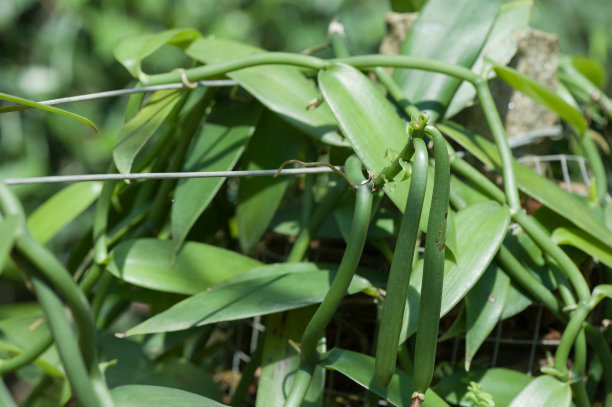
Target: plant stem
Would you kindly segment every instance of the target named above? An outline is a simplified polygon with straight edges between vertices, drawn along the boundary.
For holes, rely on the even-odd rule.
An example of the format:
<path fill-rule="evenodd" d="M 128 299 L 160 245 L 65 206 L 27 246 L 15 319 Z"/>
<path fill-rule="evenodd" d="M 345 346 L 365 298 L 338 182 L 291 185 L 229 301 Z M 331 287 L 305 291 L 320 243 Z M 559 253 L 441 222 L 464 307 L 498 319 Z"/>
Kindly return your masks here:
<path fill-rule="evenodd" d="M 389 93 L 389 94 L 394 100 L 404 111 L 408 116 L 408 118 L 417 117 L 419 116 L 421 112 L 415 105 L 411 104 L 395 81 L 385 68 L 378 66 L 373 71 L 377 78 L 385 87 Z"/>
<path fill-rule="evenodd" d="M 578 137 L 581 145 L 589 162 L 594 177 L 597 197 L 600 205 L 604 205 L 606 202 L 607 191 L 608 187 L 606 171 L 598 151 L 594 142 L 590 137 L 587 130 L 582 135 Z"/>
<path fill-rule="evenodd" d="M 284 407 L 298 407 L 302 405 L 311 382 L 314 371 L 315 363 L 307 364 L 302 363 L 296 373 L 296 374 L 290 391 L 284 404 Z"/>
<path fill-rule="evenodd" d="M 53 344 L 53 339 L 51 335 L 47 330 L 42 336 L 37 337 L 33 344 L 32 344 L 20 354 L 7 359 L 2 359 L 0 362 L 0 377 L 12 372 L 34 361 Z"/>

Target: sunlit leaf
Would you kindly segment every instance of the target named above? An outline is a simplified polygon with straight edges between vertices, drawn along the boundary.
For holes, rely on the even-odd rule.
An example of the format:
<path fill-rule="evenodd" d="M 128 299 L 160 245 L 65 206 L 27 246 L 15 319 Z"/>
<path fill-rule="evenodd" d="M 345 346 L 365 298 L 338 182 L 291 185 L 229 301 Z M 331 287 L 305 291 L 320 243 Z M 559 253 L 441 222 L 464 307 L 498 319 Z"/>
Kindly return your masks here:
<path fill-rule="evenodd" d="M 528 385 L 521 392 L 511 403 L 509 407 L 553 406 L 562 407 L 568 407 L 571 405 L 572 397 L 569 383 L 562 382 L 550 376 L 539 376 Z"/>
<path fill-rule="evenodd" d="M 560 245 L 570 245 L 590 255 L 609 267 L 612 267 L 612 250 L 600 241 L 592 239 L 589 234 L 577 228 L 573 228 L 559 227 L 554 230 L 550 238 L 556 243 Z"/>
<path fill-rule="evenodd" d="M 98 182 L 86 182 L 73 184 L 63 189 L 54 195 L 35 210 L 27 219 L 27 226 L 31 235 L 42 243 L 46 243 L 61 230 L 91 205 L 98 197 L 102 188 L 102 183 Z"/>
<path fill-rule="evenodd" d="M 593 289 L 591 304 L 593 307 L 596 305 L 602 300 L 607 297 L 612 298 L 612 284 L 600 284 Z"/>
<path fill-rule="evenodd" d="M 169 406 L 184 407 L 223 407 L 225 405 L 205 397 L 178 389 L 164 387 L 143 385 L 127 385 L 114 388 L 110 391 L 116 407 L 165 407 Z"/>

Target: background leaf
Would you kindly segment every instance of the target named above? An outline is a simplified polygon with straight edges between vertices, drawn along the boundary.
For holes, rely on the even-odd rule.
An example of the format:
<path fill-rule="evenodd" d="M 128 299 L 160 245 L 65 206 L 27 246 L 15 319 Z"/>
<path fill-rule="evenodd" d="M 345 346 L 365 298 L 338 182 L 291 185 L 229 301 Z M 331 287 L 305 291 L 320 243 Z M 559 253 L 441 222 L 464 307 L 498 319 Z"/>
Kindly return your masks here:
<path fill-rule="evenodd" d="M 12 249 L 17 233 L 19 225 L 19 219 L 15 216 L 8 216 L 0 219 L 0 273 L 1 275 L 6 261 Z"/>
<path fill-rule="evenodd" d="M 115 388 L 111 390 L 111 394 L 116 407 L 164 407 L 172 405 L 178 407 L 221 407 L 225 405 L 204 397 L 195 394 L 172 388 L 142 385 L 128 385 Z"/>

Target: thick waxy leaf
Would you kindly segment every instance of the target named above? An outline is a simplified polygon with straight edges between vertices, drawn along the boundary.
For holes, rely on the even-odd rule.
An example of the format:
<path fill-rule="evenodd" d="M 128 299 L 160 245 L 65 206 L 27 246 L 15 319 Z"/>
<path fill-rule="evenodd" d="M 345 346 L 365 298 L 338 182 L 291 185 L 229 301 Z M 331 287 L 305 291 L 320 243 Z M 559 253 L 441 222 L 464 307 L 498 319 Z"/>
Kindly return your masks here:
<path fill-rule="evenodd" d="M 255 102 L 246 103 L 235 100 L 219 100 L 215 106 L 204 124 L 202 131 L 193 140 L 183 167 L 183 171 L 195 172 L 200 171 L 223 171 L 232 169 L 240 157 L 247 142 L 253 133 L 261 113 L 261 105 Z M 212 200 L 225 180 L 225 178 L 208 178 L 206 179 L 183 179 L 178 182 L 175 192 L 174 202 L 171 209 L 172 237 L 176 251 L 181 245 L 193 225 Z"/>
<path fill-rule="evenodd" d="M 0 92 L 0 100 L 5 100 L 19 105 L 26 106 L 30 108 L 34 108 L 46 111 L 57 114 L 77 120 L 89 126 L 97 132 L 98 130 L 94 123 L 88 119 L 81 116 L 53 106 L 45 105 L 19 97 L 3 93 Z M 13 106 L 0 109 L 0 113 L 13 111 L 14 110 L 21 110 L 18 105 L 16 109 L 13 109 Z"/>
<path fill-rule="evenodd" d="M 5 261 L 6 261 L 11 250 L 18 230 L 19 222 L 18 218 L 14 216 L 9 216 L 4 218 L 0 219 L 0 275 L 4 267 Z"/>
<path fill-rule="evenodd" d="M 411 28 L 401 49 L 399 54 L 440 60 L 470 68 L 474 63 L 487 39 L 490 30 L 500 6 L 501 0 L 459 0 L 450 2 L 445 0 L 429 0 L 421 12 L 418 19 Z M 395 79 L 410 102 L 417 105 L 419 109 L 429 111 L 434 122 L 440 114 L 442 114 L 462 81 L 445 75 L 413 70 L 397 69 L 394 74 Z"/>
<path fill-rule="evenodd" d="M 551 238 L 554 242 L 560 245 L 571 245 L 597 259 L 601 262 L 609 267 L 612 267 L 612 250 L 601 242 L 591 238 L 590 235 L 579 229 L 575 228 L 571 228 L 559 227 L 553 231 Z"/>
<path fill-rule="evenodd" d="M 292 348 L 290 342 L 299 343 L 306 327 L 317 308 L 312 306 L 297 309 L 284 313 L 275 314 L 270 316 L 266 325 L 266 334 L 262 358 L 262 368 L 258 383 L 256 407 L 281 406 L 285 404 L 287 396 L 291 389 L 296 372 L 300 364 L 300 354 Z M 303 402 L 300 406 L 309 407 L 321 406 L 325 379 L 325 371 L 322 367 L 317 366 Z M 324 347 L 319 346 L 317 351 L 326 351 Z"/>
<path fill-rule="evenodd" d="M 118 43 L 115 49 L 115 57 L 135 78 L 140 79 L 145 76 L 141 69 L 142 60 L 153 53 L 164 45 L 174 45 L 183 48 L 200 36 L 200 33 L 192 29 L 179 28 L 164 31 L 156 34 L 136 36 L 127 38 Z"/>
<path fill-rule="evenodd" d="M 188 298 L 176 304 L 168 310 L 153 317 L 128 331 L 129 335 L 144 333 L 175 331 L 216 322 L 242 319 L 301 307 L 321 302 L 328 290 L 336 271 L 324 268 L 312 263 L 282 264 L 264 266 L 239 275 L 233 279 L 207 291 Z M 370 281 L 356 275 L 348 289 L 348 294 L 353 294 L 371 287 Z"/>
<path fill-rule="evenodd" d="M 181 91 L 170 90 L 168 91 L 158 91 L 153 94 L 136 116 L 129 121 L 122 127 L 113 147 L 113 159 L 117 168 L 120 173 L 130 173 L 133 162 L 138 154 L 153 135 L 170 115 L 179 101 L 182 95 Z"/>
<path fill-rule="evenodd" d="M 111 390 L 111 394 L 116 407 L 165 407 L 169 406 L 184 407 L 223 407 L 225 405 L 199 395 L 172 388 L 142 385 L 129 385 L 117 387 Z"/>
<path fill-rule="evenodd" d="M 48 242 L 51 238 L 79 215 L 93 203 L 98 197 L 102 188 L 102 183 L 99 182 L 76 183 L 63 189 L 37 208 L 27 219 L 27 226 L 32 236 L 42 243 Z"/>
<path fill-rule="evenodd" d="M 519 34 L 527 28 L 531 12 L 532 0 L 517 0 L 502 4 L 486 41 L 471 69 L 475 73 L 480 74 L 484 64 L 484 57 L 489 58 L 499 65 L 506 65 L 516 53 Z M 445 113 L 445 117 L 451 117 L 458 112 L 470 104 L 475 97 L 476 93 L 474 86 L 469 83 L 463 83 L 458 89 Z"/>
<path fill-rule="evenodd" d="M 257 66 L 232 72 L 226 75 L 234 79 L 251 94 L 269 109 L 279 114 L 283 119 L 319 140 L 331 145 L 348 146 L 347 142 L 336 132 L 337 124 L 327 105 L 324 103 L 311 109 L 307 108 L 310 104 L 320 96 L 314 84 L 306 78 L 299 68 L 285 65 L 269 65 L 265 66 Z M 203 63 L 210 64 L 265 51 L 252 46 L 227 40 L 207 38 L 199 38 L 186 51 L 189 56 Z"/>
<path fill-rule="evenodd" d="M 575 195 L 569 194 L 551 181 L 539 175 L 528 167 L 515 161 L 514 168 L 519 188 L 524 192 L 561 216 L 566 218 L 575 225 L 587 233 L 593 238 L 598 239 L 612 248 L 612 231 L 608 229 L 603 221 L 593 214 L 592 210 L 585 202 Z M 466 130 L 455 124 L 439 125 L 441 130 L 471 153 L 483 163 L 491 166 L 501 173 L 501 163 L 497 149 L 493 144 L 485 139 Z"/>
<path fill-rule="evenodd" d="M 586 121 L 582 114 L 571 106 L 551 90 L 538 82 L 523 74 L 509 67 L 494 66 L 495 74 L 511 86 L 535 101 L 547 107 L 553 111 L 575 128 L 578 133 L 582 134 L 587 127 Z"/>
<path fill-rule="evenodd" d="M 409 406 L 411 403 L 411 397 L 414 391 L 414 384 L 411 376 L 400 370 L 396 370 L 389 384 L 386 388 L 382 388 L 376 385 L 375 374 L 375 361 L 373 357 L 367 355 L 337 348 L 331 349 L 331 351 L 324 355 L 320 363 L 327 369 L 338 371 L 363 387 L 375 393 L 382 398 L 397 406 Z M 422 407 L 446 407 L 449 405 L 432 390 L 429 388 L 425 394 L 425 401 Z"/>
<path fill-rule="evenodd" d="M 473 381 L 479 384 L 483 391 L 493 396 L 495 407 L 507 407 L 512 401 L 533 379 L 533 378 L 517 371 L 501 368 L 493 368 L 491 369 L 474 369 L 468 373 L 462 369 L 454 370 L 452 374 L 444 377 L 435 388 L 437 393 L 451 403 L 467 407 L 472 407 L 475 405 L 466 398 L 468 385 L 469 381 Z"/>
<path fill-rule="evenodd" d="M 572 401 L 571 390 L 569 384 L 560 381 L 550 376 L 540 376 L 535 379 L 526 387 L 520 393 L 511 403 L 509 407 L 553 406 L 562 407 L 569 407 Z"/>
<path fill-rule="evenodd" d="M 471 205 L 458 212 L 455 218 L 457 234 L 457 254 L 456 261 L 445 260 L 444 278 L 441 311 L 441 317 L 449 311 L 468 293 L 484 272 L 503 241 L 509 222 L 508 209 L 489 200 Z M 412 273 L 401 337 L 402 342 L 416 331 L 419 302 L 419 295 L 423 270 L 423 261 L 420 260 Z"/>
<path fill-rule="evenodd" d="M 266 230 L 278 207 L 291 178 L 287 177 L 248 177 L 240 179 L 238 194 L 238 201 L 236 213 L 239 240 L 242 251 L 246 253 L 252 249 Z M 246 165 L 245 170 L 258 170 L 278 168 L 284 161 L 296 158 L 302 144 L 293 127 L 289 125 L 272 112 L 267 112 L 261 120 L 243 156 Z"/>
<path fill-rule="evenodd" d="M 491 263 L 485 272 L 468 294 L 465 299 L 466 307 L 466 349 L 465 362 L 466 370 L 469 370 L 472 359 L 482 344 L 489 335 L 501 317 L 510 283 L 509 277 L 503 273 L 502 269 L 494 263 Z"/>
<path fill-rule="evenodd" d="M 219 283 L 246 271 L 259 267 L 261 263 L 253 259 L 225 249 L 205 244 L 193 242 L 186 242 L 176 256 L 173 251 L 173 245 L 171 241 L 154 239 L 140 239 L 121 243 L 112 251 L 108 269 L 116 277 L 135 285 L 155 290 L 190 295 L 201 292 Z"/>

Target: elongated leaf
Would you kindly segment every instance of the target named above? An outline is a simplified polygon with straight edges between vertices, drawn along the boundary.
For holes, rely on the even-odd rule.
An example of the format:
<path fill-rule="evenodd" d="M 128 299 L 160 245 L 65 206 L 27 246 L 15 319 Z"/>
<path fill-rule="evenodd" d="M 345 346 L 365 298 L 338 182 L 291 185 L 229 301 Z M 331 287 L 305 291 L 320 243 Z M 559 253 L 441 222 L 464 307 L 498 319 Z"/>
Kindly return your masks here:
<path fill-rule="evenodd" d="M 92 204 L 98 197 L 102 188 L 102 183 L 98 182 L 87 182 L 74 184 L 64 188 L 36 209 L 27 219 L 27 226 L 32 236 L 42 243 L 46 243 L 61 230 Z"/>
<path fill-rule="evenodd" d="M 240 180 L 236 213 L 239 240 L 242 251 L 248 253 L 256 244 L 269 225 L 279 205 L 290 180 L 290 177 L 247 177 Z M 277 168 L 285 161 L 296 158 L 302 143 L 300 139 L 295 134 L 294 128 L 282 121 L 275 114 L 268 112 L 262 118 L 242 158 L 247 162 L 245 170 L 257 170 Z"/>
<path fill-rule="evenodd" d="M 556 243 L 562 245 L 571 245 L 597 259 L 609 267 L 612 267 L 612 250 L 604 244 L 602 242 L 592 239 L 591 236 L 582 230 L 575 228 L 571 228 L 559 227 L 554 230 L 551 239 Z"/>
<path fill-rule="evenodd" d="M 13 246 L 16 236 L 18 230 L 19 222 L 18 218 L 14 216 L 10 216 L 0 219 L 0 273 L 1 275 L 4 268 L 4 265 Z"/>
<path fill-rule="evenodd" d="M 411 28 L 401 49 L 399 54 L 440 60 L 470 68 L 474 63 L 487 39 L 500 5 L 501 0 L 459 0 L 450 2 L 445 0 L 429 0 L 422 10 L 417 20 Z M 413 70 L 397 69 L 394 74 L 395 79 L 410 102 L 417 105 L 419 109 L 429 111 L 433 121 L 438 120 L 462 81 L 445 75 Z"/>
<path fill-rule="evenodd" d="M 281 406 L 285 404 L 287 396 L 291 389 L 296 372 L 300 364 L 300 354 L 291 347 L 290 341 L 297 343 L 301 342 L 302 335 L 317 307 L 312 306 L 297 309 L 284 313 L 275 314 L 270 316 L 266 325 L 266 335 L 262 358 L 262 368 L 257 391 L 256 407 Z M 303 402 L 300 406 L 309 407 L 321 406 L 322 399 L 325 382 L 325 372 L 322 367 L 317 366 Z M 319 350 L 324 352 L 324 348 Z"/>
<path fill-rule="evenodd" d="M 200 36 L 200 33 L 192 29 L 178 28 L 154 34 L 136 36 L 127 38 L 118 43 L 114 50 L 115 58 L 129 71 L 131 75 L 137 79 L 142 79 L 144 75 L 141 68 L 142 60 L 153 53 L 164 45 L 174 45 L 183 48 Z"/>
<path fill-rule="evenodd" d="M 575 128 L 578 134 L 582 134 L 587 127 L 586 121 L 582 114 L 545 86 L 525 75 L 509 67 L 494 66 L 494 70 L 497 76 L 514 88 L 526 95 L 535 101 L 547 107 L 553 111 Z"/>
<path fill-rule="evenodd" d="M 235 320 L 297 308 L 321 302 L 328 290 L 336 270 L 326 269 L 311 263 L 296 263 L 265 266 L 240 275 L 233 281 L 229 281 L 200 294 L 188 298 L 176 304 L 169 309 L 147 320 L 128 331 L 129 335 L 146 333 L 174 331 L 221 321 Z M 363 277 L 355 276 L 348 290 L 350 295 L 372 286 Z"/>
<path fill-rule="evenodd" d="M 193 242 L 187 242 L 175 257 L 172 242 L 155 239 L 140 239 L 122 243 L 112 251 L 108 269 L 116 277 L 135 285 L 155 290 L 190 295 L 204 291 L 212 286 L 246 271 L 261 266 L 260 262 L 232 251 L 205 244 Z"/>
<path fill-rule="evenodd" d="M 441 312 L 440 316 L 445 316 L 468 292 L 484 272 L 503 241 L 509 222 L 508 209 L 489 200 L 471 205 L 458 212 L 455 219 L 457 234 L 457 255 L 456 262 L 446 259 L 445 264 Z M 402 342 L 416 331 L 419 303 L 419 296 L 423 270 L 423 263 L 422 258 L 417 264 L 411 278 L 409 291 L 401 337 Z"/>
<path fill-rule="evenodd" d="M 169 91 L 158 91 L 153 94 L 139 113 L 123 126 L 115 142 L 113 149 L 113 159 L 118 170 L 122 173 L 130 173 L 132 165 L 137 155 L 143 148 L 147 142 L 169 116 L 179 101 L 181 96 L 181 91 L 171 90 Z"/>
<path fill-rule="evenodd" d="M 472 360 L 477 351 L 499 321 L 503 311 L 510 282 L 509 277 L 503 273 L 502 269 L 492 262 L 485 272 L 468 294 L 465 299 L 466 307 L 466 322 L 467 324 L 465 366 L 468 371 Z"/>
<path fill-rule="evenodd" d="M 340 146 L 348 146 L 346 140 L 336 133 L 337 124 L 327 105 L 324 103 L 312 109 L 306 108 L 320 96 L 314 84 L 306 78 L 299 68 L 285 65 L 268 65 L 252 67 L 229 73 L 229 77 L 236 80 L 243 87 L 269 109 L 277 113 L 286 121 L 324 143 Z M 186 51 L 189 56 L 203 63 L 211 64 L 231 59 L 263 52 L 260 48 L 228 40 L 205 38 L 199 38 Z"/>
<path fill-rule="evenodd" d="M 511 403 L 510 407 L 546 406 L 569 407 L 572 399 L 571 394 L 571 390 L 569 384 L 560 381 L 550 376 L 539 376 L 528 385 Z"/>
<path fill-rule="evenodd" d="M 184 391 L 165 387 L 141 385 L 127 385 L 114 388 L 110 391 L 116 407 L 165 407 L 169 406 L 184 407 L 223 407 L 225 405 L 205 397 Z"/>
<path fill-rule="evenodd" d="M 539 175 L 528 167 L 515 161 L 514 168 L 519 189 L 538 201 L 559 215 L 565 218 L 594 238 L 612 247 L 612 231 L 606 227 L 605 223 L 594 214 L 592 209 L 585 202 L 575 195 L 568 193 L 549 180 Z M 492 143 L 481 137 L 470 132 L 456 124 L 447 123 L 443 125 L 439 125 L 440 129 L 485 164 L 492 166 L 496 171 L 501 172 L 501 163 L 498 151 Z"/>
<path fill-rule="evenodd" d="M 409 406 L 414 389 L 412 377 L 400 370 L 396 370 L 389 384 L 386 388 L 382 388 L 376 385 L 375 374 L 375 361 L 373 357 L 367 355 L 337 348 L 335 348 L 325 354 L 319 363 L 327 369 L 337 371 L 396 406 Z M 446 407 L 449 405 L 432 390 L 429 388 L 425 394 L 425 400 L 424 407 Z"/>
<path fill-rule="evenodd" d="M 97 128 L 93 122 L 86 118 L 68 111 L 51 106 L 42 104 L 23 98 L 16 96 L 3 93 L 0 92 L 0 100 L 4 100 L 21 105 L 46 111 L 57 114 L 77 120 L 91 127 L 94 131 L 98 132 Z M 12 106 L 11 107 L 0 109 L 0 113 L 13 111 Z"/>
<path fill-rule="evenodd" d="M 606 297 L 612 298 L 612 284 L 600 284 L 593 289 L 591 304 L 593 307 Z"/>
<path fill-rule="evenodd" d="M 471 69 L 475 73 L 480 74 L 484 64 L 484 57 L 491 59 L 497 64 L 502 66 L 508 64 L 517 51 L 518 36 L 527 28 L 530 17 L 532 4 L 532 0 L 516 0 L 502 4 L 486 41 Z M 476 95 L 475 88 L 469 83 L 463 83 L 456 92 L 448 108 L 445 113 L 445 117 L 451 117 L 470 104 L 474 99 Z"/>
<path fill-rule="evenodd" d="M 257 103 L 247 103 L 234 100 L 219 100 L 208 117 L 201 132 L 193 140 L 183 167 L 183 171 L 218 171 L 231 170 L 239 159 L 247 142 L 253 133 L 261 113 L 261 106 Z M 225 178 L 210 178 L 206 179 L 184 179 L 179 181 L 176 188 L 174 201 L 171 211 L 171 226 L 173 243 L 176 251 L 178 250 L 193 225 L 212 200 L 225 180 Z"/>

